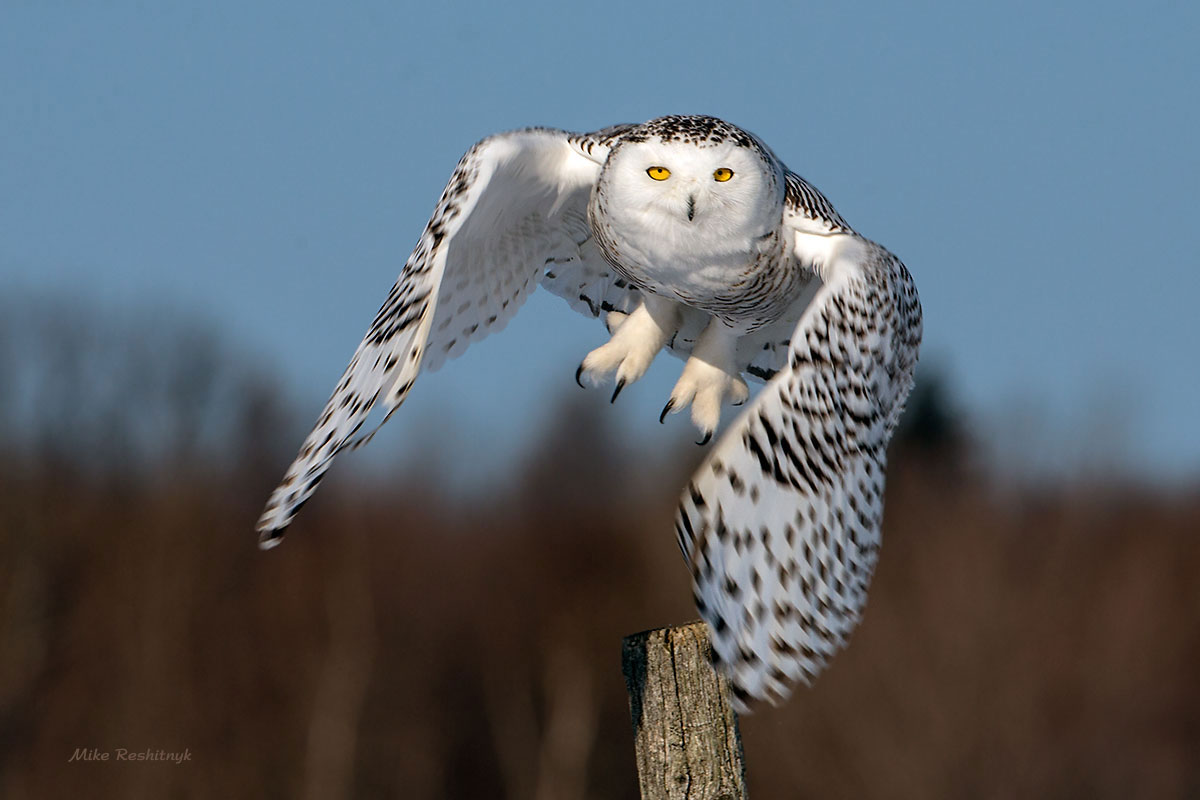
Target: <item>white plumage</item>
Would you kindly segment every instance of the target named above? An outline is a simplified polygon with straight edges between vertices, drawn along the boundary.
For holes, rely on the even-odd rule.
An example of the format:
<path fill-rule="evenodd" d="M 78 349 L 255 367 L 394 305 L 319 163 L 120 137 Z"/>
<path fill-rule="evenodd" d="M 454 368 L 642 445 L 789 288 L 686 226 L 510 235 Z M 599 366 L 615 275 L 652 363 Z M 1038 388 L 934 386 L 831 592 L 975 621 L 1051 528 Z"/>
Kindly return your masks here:
<path fill-rule="evenodd" d="M 886 447 L 911 384 L 921 333 L 921 309 L 908 271 L 889 251 L 855 233 L 818 191 L 790 171 L 755 136 L 716 118 L 675 116 L 583 134 L 535 128 L 494 136 L 477 143 L 460 161 L 412 255 L 258 524 L 261 547 L 273 547 L 341 449 L 369 440 L 354 438 L 374 404 L 381 402 L 388 417 L 404 400 L 421 368 L 433 369 L 506 323 L 539 283 L 591 316 L 605 313 L 611 340 L 585 356 L 575 376 L 582 383 L 615 382 L 614 399 L 624 385 L 638 379 L 664 346 L 687 361 L 661 417 L 688 407 L 706 442 L 718 425 L 721 407 L 748 399 L 744 375 L 769 382 L 717 442 L 683 494 L 676 523 L 680 546 L 692 567 L 697 604 L 712 631 L 715 658 L 729 676 L 738 707 L 752 698 L 781 699 L 795 680 L 808 682 L 843 643 L 860 615 L 879 547 Z"/>

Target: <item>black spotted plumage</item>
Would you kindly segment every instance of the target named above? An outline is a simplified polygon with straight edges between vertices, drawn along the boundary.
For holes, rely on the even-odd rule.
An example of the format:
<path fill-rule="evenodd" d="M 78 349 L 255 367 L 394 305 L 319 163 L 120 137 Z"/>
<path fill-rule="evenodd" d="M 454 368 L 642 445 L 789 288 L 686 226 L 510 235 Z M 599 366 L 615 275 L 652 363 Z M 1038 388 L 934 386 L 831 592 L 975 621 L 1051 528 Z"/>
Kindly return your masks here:
<path fill-rule="evenodd" d="M 740 277 L 704 295 L 677 294 L 679 318 L 664 347 L 687 358 L 712 318 L 741 329 L 733 359 L 736 369 L 768 383 L 729 426 L 683 492 L 675 522 L 677 539 L 692 569 L 697 607 L 712 630 L 715 660 L 730 677 L 736 702 L 785 696 L 794 681 L 810 682 L 846 638 L 862 612 L 879 549 L 887 445 L 910 387 L 921 336 L 921 311 L 912 277 L 895 255 L 855 233 L 820 192 L 784 166 L 759 138 L 723 120 L 704 116 L 672 116 L 582 134 L 536 127 L 486 138 L 468 150 L 456 167 L 410 257 L 258 523 L 261 546 L 270 548 L 315 490 L 337 453 L 371 438 L 356 437 L 376 404 L 390 417 L 411 391 L 421 368 L 434 369 L 480 338 L 503 327 L 539 283 L 588 316 L 606 315 L 611 332 L 655 287 L 627 260 L 621 235 L 596 224 L 610 198 L 598 197 L 597 180 L 614 152 L 658 140 L 703 149 L 735 145 L 760 159 L 781 209 Z"/>
<path fill-rule="evenodd" d="M 910 387 L 921 333 L 921 313 L 912 279 L 903 264 L 880 246 L 855 237 L 860 257 L 834 266 L 791 340 L 788 363 L 722 438 L 682 495 L 675 523 L 680 547 L 690 562 L 701 614 L 713 628 L 714 652 L 731 679 L 737 698 L 783 699 L 794 681 L 809 683 L 844 642 L 861 615 L 880 545 L 886 448 Z M 746 614 L 748 596 L 768 614 Z M 760 498 L 748 501 L 746 485 L 757 487 Z"/>
<path fill-rule="evenodd" d="M 620 139 L 630 142 L 643 142 L 652 138 L 689 144 L 700 147 L 709 146 L 730 141 L 743 148 L 754 149 L 767 156 L 769 152 L 763 143 L 747 131 L 718 118 L 702 115 L 667 115 L 647 122 L 623 133 Z"/>

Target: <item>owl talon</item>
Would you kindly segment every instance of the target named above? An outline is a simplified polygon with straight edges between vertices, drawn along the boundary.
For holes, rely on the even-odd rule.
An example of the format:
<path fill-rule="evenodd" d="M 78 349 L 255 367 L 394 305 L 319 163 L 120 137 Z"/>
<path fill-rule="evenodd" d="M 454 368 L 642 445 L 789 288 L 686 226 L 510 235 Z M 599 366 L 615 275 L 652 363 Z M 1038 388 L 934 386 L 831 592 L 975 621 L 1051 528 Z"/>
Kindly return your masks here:
<path fill-rule="evenodd" d="M 675 408 L 674 400 L 669 400 L 661 411 L 659 419 L 660 424 L 664 424 L 666 415 L 673 412 Z"/>
<path fill-rule="evenodd" d="M 699 446 L 702 446 L 706 444 L 711 440 L 713 434 L 712 430 L 705 432 L 703 438 L 699 441 L 695 443 Z"/>
<path fill-rule="evenodd" d="M 614 390 L 610 400 L 610 404 L 613 404 L 624 387 L 625 387 L 626 383 L 625 379 L 621 378 L 617 382 Z"/>
<path fill-rule="evenodd" d="M 583 363 L 581 363 L 577 369 L 575 376 L 575 380 L 580 388 L 586 388 L 583 383 L 581 379 L 584 369 Z"/>

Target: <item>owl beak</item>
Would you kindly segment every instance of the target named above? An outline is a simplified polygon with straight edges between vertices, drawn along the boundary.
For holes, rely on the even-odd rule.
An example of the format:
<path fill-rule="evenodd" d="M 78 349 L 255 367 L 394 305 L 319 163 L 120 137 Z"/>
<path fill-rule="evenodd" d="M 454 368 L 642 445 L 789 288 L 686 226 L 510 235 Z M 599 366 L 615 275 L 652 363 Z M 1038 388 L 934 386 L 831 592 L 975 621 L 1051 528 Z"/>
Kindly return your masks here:
<path fill-rule="evenodd" d="M 690 223 L 694 219 L 695 211 L 695 195 L 693 194 L 688 196 L 687 213 L 687 218 Z"/>

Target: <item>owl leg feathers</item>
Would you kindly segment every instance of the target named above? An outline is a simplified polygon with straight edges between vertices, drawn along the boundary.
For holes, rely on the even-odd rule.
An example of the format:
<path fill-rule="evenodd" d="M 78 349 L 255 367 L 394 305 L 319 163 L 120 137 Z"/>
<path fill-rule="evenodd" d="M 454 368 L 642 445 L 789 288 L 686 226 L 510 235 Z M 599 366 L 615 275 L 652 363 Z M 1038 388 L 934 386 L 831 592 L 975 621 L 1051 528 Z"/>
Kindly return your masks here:
<path fill-rule="evenodd" d="M 714 317 L 701 333 L 660 417 L 660 423 L 667 414 L 681 411 L 690 404 L 693 423 L 699 428 L 703 436 L 699 444 L 704 444 L 710 439 L 719 422 L 721 406 L 727 402 L 735 406 L 745 402 L 749 395 L 747 384 L 741 377 L 735 359 L 738 334 Z"/>
<path fill-rule="evenodd" d="M 624 386 L 642 377 L 657 354 L 678 329 L 681 319 L 678 303 L 654 295 L 644 294 L 642 301 L 630 314 L 608 319 L 611 337 L 608 343 L 590 352 L 581 363 L 576 373 L 576 380 L 581 385 L 598 385 L 611 376 L 615 376 L 616 386 L 612 396 L 614 402 Z"/>

